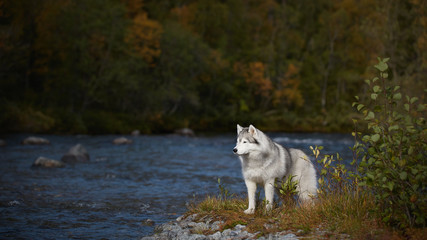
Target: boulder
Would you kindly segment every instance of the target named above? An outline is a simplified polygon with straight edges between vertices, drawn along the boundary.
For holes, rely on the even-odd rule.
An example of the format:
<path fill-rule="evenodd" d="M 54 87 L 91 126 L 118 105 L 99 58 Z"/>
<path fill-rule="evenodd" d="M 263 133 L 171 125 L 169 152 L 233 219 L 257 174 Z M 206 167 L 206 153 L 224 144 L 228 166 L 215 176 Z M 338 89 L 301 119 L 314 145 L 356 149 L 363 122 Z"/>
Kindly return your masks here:
<path fill-rule="evenodd" d="M 90 157 L 86 150 L 81 144 L 77 144 L 69 149 L 68 153 L 65 154 L 61 159 L 61 161 L 66 162 L 86 162 L 90 160 Z"/>
<path fill-rule="evenodd" d="M 194 137 L 195 135 L 194 131 L 192 129 L 188 128 L 181 128 L 183 129 L 179 129 L 175 130 L 175 133 L 179 135 L 191 137 Z"/>
<path fill-rule="evenodd" d="M 34 167 L 38 167 L 53 168 L 64 167 L 65 165 L 64 163 L 53 159 L 51 159 L 44 157 L 40 156 L 42 157 L 38 157 L 33 164 Z"/>
<path fill-rule="evenodd" d="M 133 130 L 131 133 L 132 136 L 139 136 L 140 135 L 140 131 L 136 129 L 137 130 Z"/>
<path fill-rule="evenodd" d="M 117 138 L 113 140 L 113 144 L 119 145 L 126 144 L 131 144 L 132 142 L 133 141 L 124 137 L 120 137 L 118 138 Z"/>
<path fill-rule="evenodd" d="M 5 146 L 6 145 L 6 141 L 5 141 L 1 139 L 0 140 L 0 146 Z"/>
<path fill-rule="evenodd" d="M 44 138 L 32 136 L 28 137 L 22 141 L 22 144 L 27 145 L 37 145 L 50 144 L 50 141 Z"/>

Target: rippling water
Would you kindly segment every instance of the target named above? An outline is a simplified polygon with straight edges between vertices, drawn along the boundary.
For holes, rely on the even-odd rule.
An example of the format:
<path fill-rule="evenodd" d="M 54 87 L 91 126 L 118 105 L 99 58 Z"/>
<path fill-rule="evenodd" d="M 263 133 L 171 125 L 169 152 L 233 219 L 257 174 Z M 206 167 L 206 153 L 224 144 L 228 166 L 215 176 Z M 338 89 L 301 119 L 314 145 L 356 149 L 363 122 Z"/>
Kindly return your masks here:
<path fill-rule="evenodd" d="M 233 193 L 244 194 L 246 190 L 241 175 L 239 159 L 231 153 L 235 143 L 235 134 L 190 138 L 172 135 L 127 137 L 134 141 L 129 145 L 113 145 L 112 140 L 120 136 L 113 135 L 93 136 L 74 136 L 38 135 L 51 141 L 50 145 L 20 145 L 26 134 L 2 136 L 8 144 L 0 149 L 0 239 L 136 239 L 152 233 L 154 227 L 143 224 L 146 219 L 150 219 L 159 224 L 172 220 L 187 210 L 186 204 L 210 194 L 214 195 L 218 194 L 217 178 Z M 325 147 L 324 153 L 340 152 L 344 159 L 351 160 L 351 153 L 348 148 L 353 144 L 351 136 L 339 134 L 297 134 L 275 133 L 269 135 L 276 141 L 288 147 L 302 148 L 308 154 L 310 145 L 321 145 Z M 87 163 L 68 164 L 63 168 L 54 169 L 32 168 L 32 164 L 37 157 L 42 156 L 59 160 L 70 148 L 80 142 L 87 150 L 92 160 Z"/>

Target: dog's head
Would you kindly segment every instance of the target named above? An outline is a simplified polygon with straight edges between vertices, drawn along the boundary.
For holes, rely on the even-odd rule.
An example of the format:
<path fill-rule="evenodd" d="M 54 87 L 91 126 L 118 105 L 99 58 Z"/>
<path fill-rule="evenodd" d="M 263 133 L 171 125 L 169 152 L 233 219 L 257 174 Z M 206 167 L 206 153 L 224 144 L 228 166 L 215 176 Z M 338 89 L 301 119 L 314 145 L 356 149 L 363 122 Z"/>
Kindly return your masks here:
<path fill-rule="evenodd" d="M 254 151 L 259 151 L 260 145 L 260 137 L 262 136 L 262 132 L 254 127 L 255 126 L 251 125 L 248 127 L 241 127 L 238 123 L 237 126 L 237 140 L 236 145 L 233 150 L 234 153 L 238 155 L 246 155 Z"/>

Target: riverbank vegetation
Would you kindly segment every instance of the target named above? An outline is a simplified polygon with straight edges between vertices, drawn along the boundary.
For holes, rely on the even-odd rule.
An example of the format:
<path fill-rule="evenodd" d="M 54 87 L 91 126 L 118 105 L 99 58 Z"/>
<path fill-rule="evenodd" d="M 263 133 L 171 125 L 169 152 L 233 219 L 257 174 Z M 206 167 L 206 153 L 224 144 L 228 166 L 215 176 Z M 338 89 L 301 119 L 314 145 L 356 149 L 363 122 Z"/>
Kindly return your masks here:
<path fill-rule="evenodd" d="M 389 59 L 378 58 L 378 63 L 374 67 L 378 72 L 378 76 L 366 80 L 368 97 L 364 98 L 356 97 L 353 107 L 362 114 L 359 118 L 353 120 L 355 124 L 353 154 L 352 164 L 346 164 L 339 154 L 333 155 L 322 155 L 320 146 L 310 147 L 317 171 L 318 181 L 318 195 L 314 200 L 314 204 L 299 204 L 295 202 L 296 188 L 292 181 L 282 181 L 276 184 L 275 188 L 281 202 L 270 212 L 265 211 L 265 204 L 258 198 L 257 208 L 254 215 L 242 214 L 248 203 L 245 198 L 235 198 L 219 180 L 219 197 L 208 197 L 200 203 L 192 206 L 188 212 L 212 216 L 224 222 L 222 229 L 233 228 L 236 224 L 246 225 L 249 232 L 257 232 L 260 236 L 279 231 L 290 230 L 300 235 L 319 234 L 319 228 L 325 234 L 334 237 L 356 239 L 423 239 L 427 233 L 427 185 L 427 145 L 426 104 L 420 103 L 418 98 L 402 94 L 400 87 L 389 80 Z M 357 130 L 363 125 L 368 125 L 361 131 Z"/>
<path fill-rule="evenodd" d="M 365 67 L 374 63 L 377 56 L 389 56 L 394 60 L 390 65 L 390 78 L 401 87 L 402 93 L 410 93 L 423 102 L 427 64 L 426 2 L 417 0 L 363 0 L 318 1 L 232 0 L 221 1 L 199 0 L 178 1 L 164 0 L 70 0 L 66 1 L 46 0 L 29 1 L 23 0 L 6 1 L 0 0 L 0 123 L 2 132 L 97 133 L 128 133 L 135 128 L 144 133 L 169 132 L 176 128 L 189 127 L 201 131 L 231 131 L 237 122 L 256 125 L 267 131 L 352 131 L 351 119 L 356 114 L 350 109 L 354 95 L 365 96 L 364 79 L 372 76 L 372 69 Z"/>

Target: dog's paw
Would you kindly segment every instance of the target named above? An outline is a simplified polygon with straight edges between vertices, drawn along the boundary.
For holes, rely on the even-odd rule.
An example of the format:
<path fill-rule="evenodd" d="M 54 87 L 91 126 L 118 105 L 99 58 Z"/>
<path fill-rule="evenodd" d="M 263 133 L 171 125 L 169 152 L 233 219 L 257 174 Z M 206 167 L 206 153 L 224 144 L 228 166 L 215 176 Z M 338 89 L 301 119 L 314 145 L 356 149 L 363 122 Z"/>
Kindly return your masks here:
<path fill-rule="evenodd" d="M 249 208 L 243 212 L 246 214 L 254 214 L 255 210 L 254 208 Z"/>

